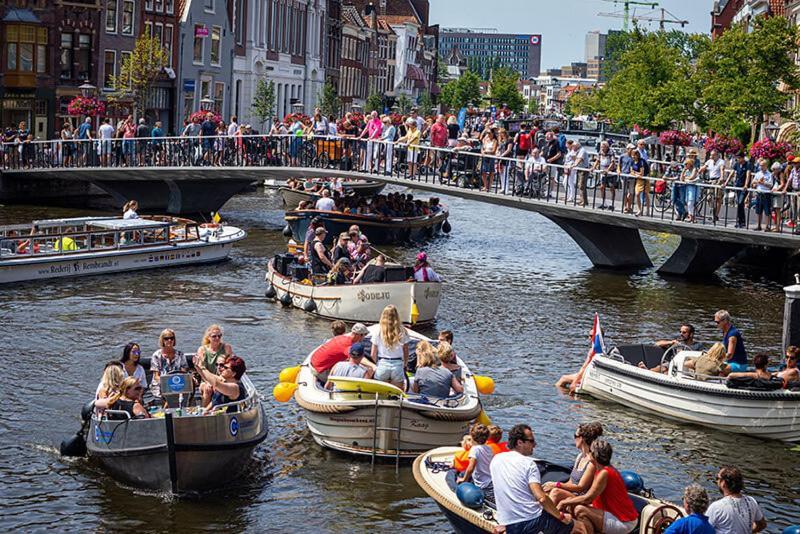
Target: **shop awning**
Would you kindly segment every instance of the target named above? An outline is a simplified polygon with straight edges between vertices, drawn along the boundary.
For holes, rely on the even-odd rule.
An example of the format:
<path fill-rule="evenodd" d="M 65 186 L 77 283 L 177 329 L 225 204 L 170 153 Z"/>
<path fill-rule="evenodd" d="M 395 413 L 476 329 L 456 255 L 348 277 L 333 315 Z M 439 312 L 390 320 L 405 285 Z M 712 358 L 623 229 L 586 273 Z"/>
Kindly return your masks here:
<path fill-rule="evenodd" d="M 3 22 L 14 23 L 31 23 L 36 24 L 41 23 L 40 19 L 35 15 L 31 9 L 17 8 L 10 8 L 3 19 Z"/>

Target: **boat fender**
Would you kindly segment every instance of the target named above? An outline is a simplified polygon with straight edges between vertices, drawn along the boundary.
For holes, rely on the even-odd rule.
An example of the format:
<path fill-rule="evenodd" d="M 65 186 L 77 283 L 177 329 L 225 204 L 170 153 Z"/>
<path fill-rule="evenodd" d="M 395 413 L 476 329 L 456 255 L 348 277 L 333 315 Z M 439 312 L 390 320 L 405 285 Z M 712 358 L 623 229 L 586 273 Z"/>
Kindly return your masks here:
<path fill-rule="evenodd" d="M 292 236 L 292 232 L 291 228 L 288 224 L 284 227 L 283 231 L 283 235 L 286 237 L 290 237 Z"/>
<path fill-rule="evenodd" d="M 88 421 L 91 417 L 94 411 L 94 405 L 95 401 L 91 400 L 84 404 L 81 410 L 81 421 L 84 422 Z"/>
<path fill-rule="evenodd" d="M 298 376 L 302 366 L 294 366 L 285 368 L 279 373 L 279 382 L 283 382 L 292 383 L 296 382 Z"/>
<path fill-rule="evenodd" d="M 279 402 L 285 403 L 292 399 L 295 391 L 298 387 L 297 383 L 282 382 L 275 385 L 273 389 L 273 395 L 275 399 Z"/>
<path fill-rule="evenodd" d="M 641 476 L 637 473 L 633 471 L 625 470 L 619 472 L 622 478 L 629 493 L 641 494 L 645 487 L 644 482 Z"/>
<path fill-rule="evenodd" d="M 293 300 L 291 296 L 288 292 L 282 295 L 279 300 L 281 304 L 285 306 L 289 306 L 293 304 Z"/>
<path fill-rule="evenodd" d="M 315 311 L 317 307 L 315 302 L 311 299 L 310 299 L 304 304 L 303 308 L 305 311 L 310 313 Z"/>
<path fill-rule="evenodd" d="M 276 294 L 275 287 L 271 284 L 269 284 L 265 292 L 265 297 L 269 299 L 271 299 L 275 298 Z"/>
<path fill-rule="evenodd" d="M 493 393 L 495 389 L 495 385 L 494 381 L 491 377 L 479 375 L 475 375 L 473 376 L 478 392 L 483 395 L 489 395 Z"/>
<path fill-rule="evenodd" d="M 794 526 L 790 526 L 785 528 L 782 532 L 782 534 L 800 534 L 800 525 L 796 525 Z"/>
<path fill-rule="evenodd" d="M 442 231 L 445 233 L 451 233 L 449 232 L 453 229 L 452 228 L 450 224 L 449 221 L 445 220 L 442 226 Z"/>
<path fill-rule="evenodd" d="M 484 492 L 476 485 L 469 482 L 464 482 L 457 487 L 456 495 L 460 502 L 469 508 L 474 509 L 478 509 L 483 505 L 484 499 Z"/>

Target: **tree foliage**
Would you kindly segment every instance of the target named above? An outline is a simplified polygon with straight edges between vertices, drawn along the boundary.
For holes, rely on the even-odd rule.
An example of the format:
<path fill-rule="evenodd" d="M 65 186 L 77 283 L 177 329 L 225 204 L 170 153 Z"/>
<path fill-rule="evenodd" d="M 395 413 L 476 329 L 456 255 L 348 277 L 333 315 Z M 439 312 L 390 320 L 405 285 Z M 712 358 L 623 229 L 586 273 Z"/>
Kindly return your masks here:
<path fill-rule="evenodd" d="M 424 91 L 419 97 L 417 103 L 419 110 L 420 114 L 424 116 L 431 115 L 433 112 L 433 100 L 430 93 Z"/>
<path fill-rule="evenodd" d="M 109 98 L 112 102 L 116 102 L 131 99 L 133 103 L 134 116 L 139 117 L 145 114 L 149 102 L 154 82 L 159 78 L 164 68 L 169 62 L 169 53 L 161 44 L 160 40 L 152 36 L 148 30 L 137 38 L 132 53 L 122 60 L 118 74 L 112 75 L 110 84 L 113 90 Z"/>
<path fill-rule="evenodd" d="M 337 115 L 340 113 L 342 105 L 337 93 L 336 89 L 330 81 L 326 81 L 318 97 L 318 104 L 317 106 L 325 116 Z"/>
<path fill-rule="evenodd" d="M 602 96 L 602 89 L 580 88 L 573 93 L 566 102 L 563 110 L 564 114 L 573 117 L 581 115 L 595 115 L 601 113 L 602 109 L 600 105 Z"/>
<path fill-rule="evenodd" d="M 791 97 L 790 91 L 797 90 L 800 80 L 792 55 L 797 52 L 798 30 L 790 21 L 782 17 L 757 17 L 751 32 L 742 24 L 735 25 L 712 43 L 698 58 L 697 83 L 700 88 L 700 103 L 708 119 L 708 125 L 717 132 L 734 136 L 741 132 L 743 120 L 753 126 L 751 137 L 755 135 L 755 126 L 765 120 L 767 115 L 783 111 Z"/>
<path fill-rule="evenodd" d="M 518 88 L 519 77 L 519 73 L 507 67 L 500 67 L 493 71 L 490 87 L 491 101 L 495 105 L 507 104 L 509 108 L 515 112 L 521 112 L 524 108 L 525 102 Z"/>
<path fill-rule="evenodd" d="M 256 117 L 258 118 L 262 126 L 271 118 L 274 112 L 275 102 L 276 98 L 274 81 L 264 79 L 259 79 L 256 88 L 251 108 Z"/>
<path fill-rule="evenodd" d="M 399 109 L 401 114 L 407 114 L 410 110 L 412 106 L 412 102 L 410 98 L 405 94 L 401 93 L 395 102 Z"/>
<path fill-rule="evenodd" d="M 383 103 L 383 98 L 380 94 L 374 93 L 368 96 L 365 103 L 365 110 L 368 114 L 373 111 L 377 111 L 378 113 L 382 113 L 384 108 Z"/>

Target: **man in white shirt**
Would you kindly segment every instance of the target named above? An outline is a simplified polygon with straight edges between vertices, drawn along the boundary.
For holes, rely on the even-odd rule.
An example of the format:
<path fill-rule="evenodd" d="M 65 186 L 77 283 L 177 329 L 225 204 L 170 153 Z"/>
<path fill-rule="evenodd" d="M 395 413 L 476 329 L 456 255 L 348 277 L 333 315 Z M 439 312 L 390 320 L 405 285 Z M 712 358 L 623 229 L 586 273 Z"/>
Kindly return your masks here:
<path fill-rule="evenodd" d="M 228 125 L 227 132 L 228 137 L 234 137 L 238 131 L 239 127 L 237 120 L 237 116 L 233 115 L 231 118 L 230 124 Z"/>
<path fill-rule="evenodd" d="M 539 192 L 537 196 L 542 196 L 542 180 L 545 176 L 547 165 L 545 158 L 541 154 L 539 147 L 532 149 L 525 161 L 525 181 L 519 185 L 523 190 L 517 194 L 523 194 L 527 192 L 528 196 L 533 196 L 535 192 Z M 533 188 L 536 183 L 537 187 Z"/>
<path fill-rule="evenodd" d="M 757 224 L 756 231 L 762 230 L 761 224 L 762 216 L 766 219 L 766 231 L 771 231 L 771 225 L 772 196 L 771 193 L 773 185 L 773 177 L 768 167 L 768 161 L 763 158 L 758 161 L 759 168 L 752 178 L 751 185 L 757 191 L 756 196 L 755 209 L 757 216 Z"/>
<path fill-rule="evenodd" d="M 753 497 L 741 494 L 744 487 L 742 474 L 736 467 L 724 466 L 720 470 L 716 479 L 718 487 L 724 497 L 710 504 L 706 512 L 710 523 L 715 529 L 717 534 L 749 534 L 759 532 L 765 529 L 767 524 L 762 511 Z"/>
<path fill-rule="evenodd" d="M 552 534 L 566 534 L 571 531 L 572 521 L 569 515 L 558 511 L 555 505 L 542 488 L 539 470 L 532 455 L 536 444 L 533 432 L 528 425 L 518 424 L 511 429 L 508 436 L 509 453 L 495 455 L 491 462 L 490 469 L 494 490 L 495 502 L 497 506 L 497 522 L 505 527 L 506 534 L 533 534 L 541 532 Z"/>
<path fill-rule="evenodd" d="M 704 163 L 700 169 L 700 172 L 707 171 L 710 183 L 723 186 L 727 185 L 727 173 L 725 173 L 725 163 L 717 150 L 712 150 L 710 154 L 711 158 Z M 718 218 L 724 196 L 724 188 L 716 191 L 714 220 L 715 222 Z"/>
<path fill-rule="evenodd" d="M 102 125 L 98 128 L 98 133 L 100 141 L 100 146 L 101 164 L 104 166 L 108 166 L 112 150 L 112 140 L 116 131 L 111 125 L 108 118 L 104 118 Z"/>
<path fill-rule="evenodd" d="M 580 193 L 581 199 L 578 203 L 579 206 L 584 206 L 588 203 L 587 194 L 587 183 L 588 171 L 590 167 L 588 154 L 579 141 L 573 142 L 573 149 L 576 153 L 575 158 L 575 168 L 578 169 L 577 174 L 577 188 Z"/>
<path fill-rule="evenodd" d="M 335 201 L 331 198 L 331 194 L 329 190 L 323 189 L 321 198 L 316 202 L 315 207 L 317 210 L 328 211 L 333 211 L 335 208 Z"/>

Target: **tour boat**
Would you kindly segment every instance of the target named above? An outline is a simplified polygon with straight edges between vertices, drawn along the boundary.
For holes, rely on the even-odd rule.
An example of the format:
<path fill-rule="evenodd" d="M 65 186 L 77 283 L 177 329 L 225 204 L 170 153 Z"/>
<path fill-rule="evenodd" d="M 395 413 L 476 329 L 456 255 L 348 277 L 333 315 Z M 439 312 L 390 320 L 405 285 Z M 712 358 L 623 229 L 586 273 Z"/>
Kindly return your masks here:
<path fill-rule="evenodd" d="M 413 272 L 409 274 L 404 266 L 386 263 L 387 280 L 379 283 L 328 285 L 314 285 L 306 267 L 289 265 L 288 270 L 282 258 L 273 258 L 268 264 L 266 279 L 268 286 L 266 295 L 285 305 L 295 307 L 323 318 L 371 324 L 378 322 L 383 309 L 390 303 L 397 307 L 401 320 L 406 324 L 425 324 L 435 320 L 441 298 L 442 282 L 418 282 L 413 280 Z"/>
<path fill-rule="evenodd" d="M 638 367 L 639 362 L 644 362 L 647 367 L 653 367 L 662 360 L 663 351 L 657 347 L 646 345 L 623 345 L 595 356 L 589 364 L 577 389 L 577 393 L 611 401 L 677 421 L 696 424 L 730 432 L 789 442 L 800 442 L 800 391 L 736 389 L 728 386 L 724 377 L 698 377 L 684 366 L 685 359 L 700 357 L 700 352 L 684 350 L 677 353 L 668 364 L 668 373 L 662 374 Z"/>
<path fill-rule="evenodd" d="M 342 182 L 342 188 L 345 195 L 355 195 L 361 197 L 368 197 L 380 193 L 386 186 L 386 182 L 370 181 L 354 181 L 352 182 Z M 278 188 L 285 205 L 292 207 L 296 207 L 301 201 L 310 201 L 315 203 L 320 197 L 320 193 L 316 192 L 307 191 L 303 189 L 294 189 L 283 186 Z"/>
<path fill-rule="evenodd" d="M 332 243 L 343 232 L 347 233 L 351 225 L 357 225 L 362 233 L 366 235 L 370 243 L 375 245 L 386 244 L 398 244 L 406 242 L 423 241 L 433 237 L 441 232 L 448 233 L 451 228 L 447 220 L 449 214 L 446 207 L 442 206 L 440 210 L 433 214 L 413 217 L 382 217 L 375 215 L 362 215 L 312 209 L 287 211 L 285 216 L 292 238 L 299 242 L 304 242 L 307 229 L 312 219 L 317 216 L 322 220 L 328 233 L 326 243 Z"/>
<path fill-rule="evenodd" d="M 407 394 L 391 384 L 375 380 L 346 378 L 335 378 L 336 388 L 327 391 L 312 373 L 309 354 L 299 372 L 294 398 L 305 413 L 306 422 L 313 438 L 321 446 L 358 455 L 377 457 L 412 458 L 431 448 L 456 443 L 467 433 L 470 425 L 481 413 L 481 404 L 473 375 L 469 368 L 462 360 L 458 359 L 464 379 L 464 394 L 442 399 L 429 398 L 411 393 Z M 410 341 L 410 361 L 415 361 L 416 344 L 427 337 L 409 330 Z M 370 341 L 379 331 L 379 325 L 372 325 L 364 342 L 370 347 Z"/>
<path fill-rule="evenodd" d="M 435 501 L 450 523 L 454 531 L 459 534 L 481 534 L 493 531 L 498 526 L 494 504 L 486 502 L 478 508 L 469 508 L 456 497 L 455 473 L 451 468 L 454 456 L 461 448 L 448 446 L 434 449 L 426 452 L 417 457 L 413 464 L 413 475 L 420 487 Z M 650 495 L 629 494 L 640 516 L 639 525 L 632 531 L 639 534 L 660 534 L 677 519 L 684 516 L 683 512 L 673 504 L 654 498 Z M 570 475 L 570 468 L 536 459 L 542 482 L 566 482 Z"/>
<path fill-rule="evenodd" d="M 259 394 L 245 373 L 240 380 L 247 391 L 244 399 L 218 406 L 210 414 L 205 414 L 193 395 L 192 374 L 173 374 L 162 376 L 161 389 L 165 399 L 172 399 L 168 408 L 159 407 L 151 409 L 152 418 L 143 419 L 129 418 L 127 412 L 107 410 L 101 415 L 94 413 L 89 421 L 86 445 L 88 456 L 99 463 L 115 478 L 126 484 L 147 489 L 177 493 L 216 489 L 242 476 L 251 459 L 252 450 L 266 438 L 268 428 Z"/>
<path fill-rule="evenodd" d="M 117 217 L 90 217 L 38 220 L 29 225 L 0 226 L 0 284 L 5 283 L 110 273 L 222 261 L 228 257 L 233 243 L 247 237 L 244 230 L 223 224 L 201 224 L 188 219 L 165 216 L 154 216 L 135 219 L 124 219 Z"/>

